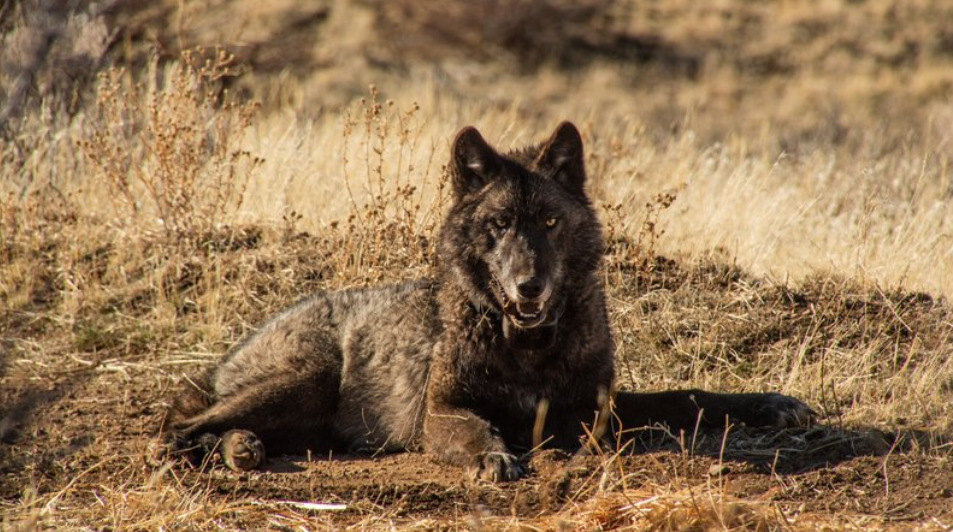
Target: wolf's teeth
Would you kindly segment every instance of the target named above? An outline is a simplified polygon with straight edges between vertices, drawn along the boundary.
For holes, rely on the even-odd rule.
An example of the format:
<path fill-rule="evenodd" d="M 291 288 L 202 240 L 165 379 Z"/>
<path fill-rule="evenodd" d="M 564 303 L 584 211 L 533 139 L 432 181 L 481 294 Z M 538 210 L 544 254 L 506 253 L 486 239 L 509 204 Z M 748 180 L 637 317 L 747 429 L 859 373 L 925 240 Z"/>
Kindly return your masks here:
<path fill-rule="evenodd" d="M 537 313 L 541 310 L 541 305 L 536 303 L 526 302 L 518 302 L 517 305 L 520 311 L 526 313 Z"/>

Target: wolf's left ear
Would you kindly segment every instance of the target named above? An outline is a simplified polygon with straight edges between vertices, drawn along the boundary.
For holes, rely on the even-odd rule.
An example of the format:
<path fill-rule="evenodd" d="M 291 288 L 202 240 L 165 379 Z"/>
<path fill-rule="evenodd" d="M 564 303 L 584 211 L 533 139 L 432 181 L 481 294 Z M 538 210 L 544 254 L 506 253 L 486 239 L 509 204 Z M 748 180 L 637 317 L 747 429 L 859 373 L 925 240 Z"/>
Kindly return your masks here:
<path fill-rule="evenodd" d="M 457 135 L 451 148 L 452 158 L 452 184 L 455 197 L 460 198 L 472 192 L 479 190 L 498 174 L 502 165 L 500 156 L 493 148 L 489 146 L 478 131 L 472 125 L 462 129 Z"/>
<path fill-rule="evenodd" d="M 553 178 L 569 191 L 580 196 L 584 194 L 584 185 L 585 177 L 583 147 L 581 136 L 577 128 L 571 123 L 567 121 L 561 123 L 547 142 L 542 147 L 536 161 L 536 167 L 540 169 L 546 168 L 552 171 Z"/>

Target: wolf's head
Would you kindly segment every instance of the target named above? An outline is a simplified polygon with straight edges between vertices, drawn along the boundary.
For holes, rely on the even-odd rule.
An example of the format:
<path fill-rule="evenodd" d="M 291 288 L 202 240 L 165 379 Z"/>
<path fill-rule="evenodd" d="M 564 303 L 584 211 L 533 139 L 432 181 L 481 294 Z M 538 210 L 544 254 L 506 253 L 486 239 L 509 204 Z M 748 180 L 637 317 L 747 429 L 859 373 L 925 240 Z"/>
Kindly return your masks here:
<path fill-rule="evenodd" d="M 500 154 L 487 143 L 476 129 L 467 126 L 457 134 L 452 147 L 451 170 L 454 201 L 441 232 L 440 257 L 449 278 L 443 282 L 453 282 L 463 289 L 472 303 L 502 316 L 504 334 L 511 346 L 521 349 L 539 349 L 549 347 L 554 340 L 559 319 L 573 298 L 588 298 L 595 280 L 593 273 L 598 266 L 603 252 L 601 230 L 584 190 L 585 177 L 582 140 L 575 126 L 565 121 L 559 125 L 548 141 L 536 147 Z"/>

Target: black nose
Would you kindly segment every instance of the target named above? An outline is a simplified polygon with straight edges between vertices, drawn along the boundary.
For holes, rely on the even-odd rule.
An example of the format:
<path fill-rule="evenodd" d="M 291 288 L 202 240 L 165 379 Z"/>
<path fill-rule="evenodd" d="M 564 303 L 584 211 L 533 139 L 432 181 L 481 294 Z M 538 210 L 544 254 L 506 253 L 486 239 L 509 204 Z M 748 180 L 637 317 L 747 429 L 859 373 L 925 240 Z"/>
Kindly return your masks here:
<path fill-rule="evenodd" d="M 543 282 L 538 278 L 534 277 L 517 284 L 517 289 L 520 296 L 529 299 L 534 299 L 540 296 L 543 291 Z"/>

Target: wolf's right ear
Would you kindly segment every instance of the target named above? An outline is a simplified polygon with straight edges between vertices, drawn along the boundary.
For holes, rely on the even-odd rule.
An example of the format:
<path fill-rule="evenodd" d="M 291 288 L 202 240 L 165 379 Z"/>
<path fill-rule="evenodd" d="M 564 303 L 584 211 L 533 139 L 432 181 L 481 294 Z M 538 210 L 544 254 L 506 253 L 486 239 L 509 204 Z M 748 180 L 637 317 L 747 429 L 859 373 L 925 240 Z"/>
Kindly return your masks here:
<path fill-rule="evenodd" d="M 452 146 L 452 185 L 455 198 L 459 198 L 483 188 L 494 176 L 499 174 L 502 163 L 500 156 L 493 148 L 489 146 L 478 131 L 472 125 L 462 129 L 457 135 Z"/>

